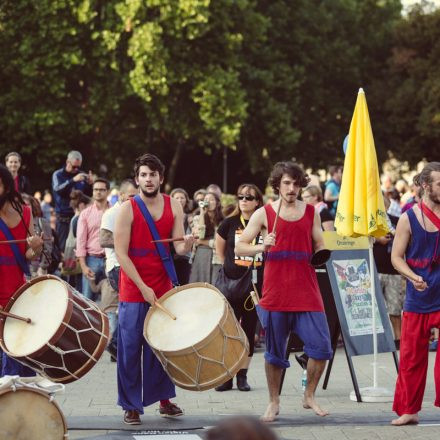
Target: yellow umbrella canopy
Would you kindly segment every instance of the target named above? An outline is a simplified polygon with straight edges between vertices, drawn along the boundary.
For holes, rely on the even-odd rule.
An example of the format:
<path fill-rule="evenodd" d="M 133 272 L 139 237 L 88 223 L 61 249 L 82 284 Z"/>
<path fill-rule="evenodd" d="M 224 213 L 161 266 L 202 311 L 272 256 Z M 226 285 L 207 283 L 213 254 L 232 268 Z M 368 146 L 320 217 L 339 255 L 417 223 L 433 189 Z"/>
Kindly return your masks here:
<path fill-rule="evenodd" d="M 366 99 L 363 89 L 359 89 L 353 116 L 350 127 L 348 145 L 344 165 L 344 169 L 335 222 L 335 227 L 338 234 L 345 236 L 371 236 L 378 237 L 386 235 L 389 231 L 383 197 L 381 190 L 377 159 Z"/>

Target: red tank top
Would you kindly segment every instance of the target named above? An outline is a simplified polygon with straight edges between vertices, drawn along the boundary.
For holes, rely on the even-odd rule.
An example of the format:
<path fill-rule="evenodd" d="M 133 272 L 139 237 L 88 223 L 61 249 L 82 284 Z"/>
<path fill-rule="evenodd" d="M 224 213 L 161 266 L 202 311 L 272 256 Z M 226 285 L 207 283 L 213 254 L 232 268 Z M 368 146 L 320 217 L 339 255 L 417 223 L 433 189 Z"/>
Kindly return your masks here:
<path fill-rule="evenodd" d="M 276 244 L 265 255 L 263 294 L 260 304 L 264 309 L 272 311 L 324 311 L 323 305 L 314 268 L 309 263 L 313 250 L 311 237 L 315 211 L 314 207 L 306 204 L 306 209 L 302 218 L 295 221 L 286 221 L 279 216 L 276 233 Z M 266 205 L 265 209 L 268 225 L 268 231 L 272 231 L 276 214 L 271 205 Z"/>
<path fill-rule="evenodd" d="M 158 298 L 168 291 L 172 288 L 172 284 L 167 274 L 161 259 L 157 252 L 155 244 L 150 242 L 153 239 L 148 226 L 136 202 L 130 198 L 131 205 L 133 212 L 133 221 L 131 229 L 131 235 L 128 253 L 140 276 L 147 286 L 153 289 Z M 121 267 L 120 276 L 120 287 L 119 291 L 120 301 L 125 302 L 146 302 L 135 283 L 129 278 Z M 169 196 L 163 194 L 164 204 L 164 208 L 161 218 L 155 222 L 156 227 L 161 238 L 167 238 L 171 237 L 174 221 L 170 198 Z M 165 243 L 166 250 L 169 252 L 169 245 Z"/>
<path fill-rule="evenodd" d="M 9 245 L 0 245 L 0 305 L 5 306 L 13 294 L 25 283 L 25 279 L 23 271 L 17 263 L 11 248 Z M 27 235 L 27 228 L 29 227 L 31 212 L 29 206 L 23 206 L 23 217 L 25 224 L 25 226 L 21 220 L 15 228 L 10 228 L 10 230 L 15 239 L 26 239 Z M 25 255 L 26 249 L 26 243 L 17 243 L 21 254 Z M 8 240 L 0 230 L 0 240 Z"/>

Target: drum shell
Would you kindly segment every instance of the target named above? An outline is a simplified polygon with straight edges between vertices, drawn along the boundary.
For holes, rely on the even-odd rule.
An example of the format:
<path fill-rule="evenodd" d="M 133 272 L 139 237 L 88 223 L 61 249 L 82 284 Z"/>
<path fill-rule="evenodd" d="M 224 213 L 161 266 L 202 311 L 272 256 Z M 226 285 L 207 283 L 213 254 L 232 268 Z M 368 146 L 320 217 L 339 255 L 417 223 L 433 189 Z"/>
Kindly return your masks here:
<path fill-rule="evenodd" d="M 65 419 L 57 403 L 45 392 L 29 387 L 25 387 L 14 389 L 6 389 L 0 390 L 0 438 L 3 440 L 27 440 L 32 439 L 61 440 L 67 438 L 67 427 Z"/>
<path fill-rule="evenodd" d="M 74 381 L 82 377 L 95 365 L 106 348 L 109 338 L 109 324 L 107 316 L 101 312 L 96 304 L 79 294 L 72 286 L 53 275 L 46 275 L 34 279 L 22 286 L 11 298 L 4 310 L 9 312 L 18 298 L 28 289 L 30 285 L 50 279 L 55 279 L 64 285 L 67 291 L 68 299 L 66 310 L 58 329 L 47 343 L 38 348 L 32 353 L 25 356 L 17 356 L 10 352 L 4 339 L 4 325 L 7 319 L 11 318 L 0 317 L 0 345 L 7 355 L 11 357 L 53 381 L 66 384 Z M 63 370 L 64 365 L 68 371 Z"/>
<path fill-rule="evenodd" d="M 249 354 L 249 343 L 244 332 L 236 318 L 230 305 L 218 289 L 207 283 L 194 283 L 183 286 L 177 287 L 168 292 L 157 301 L 164 304 L 166 299 L 182 290 L 193 287 L 209 287 L 218 293 L 222 299 L 223 309 L 223 314 L 217 325 L 207 336 L 197 343 L 189 347 L 180 350 L 170 351 L 161 349 L 152 345 L 147 336 L 147 327 L 152 315 L 157 309 L 153 306 L 148 312 L 144 326 L 144 336 L 155 354 L 174 383 L 181 388 L 194 391 L 204 391 L 215 387 L 234 377 L 243 365 Z"/>

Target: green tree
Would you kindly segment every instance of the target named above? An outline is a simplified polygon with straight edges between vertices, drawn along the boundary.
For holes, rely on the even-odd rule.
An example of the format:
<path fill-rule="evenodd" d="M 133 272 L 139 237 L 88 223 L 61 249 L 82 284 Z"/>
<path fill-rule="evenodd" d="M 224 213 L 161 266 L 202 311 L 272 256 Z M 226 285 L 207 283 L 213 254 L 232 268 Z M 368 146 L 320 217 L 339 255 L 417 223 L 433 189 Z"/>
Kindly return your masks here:
<path fill-rule="evenodd" d="M 390 59 L 389 78 L 390 89 L 392 90 L 386 102 L 386 107 L 388 114 L 387 135 L 392 145 L 391 149 L 397 158 L 414 164 L 424 158 L 430 161 L 438 159 L 440 132 L 440 88 L 439 84 L 440 70 L 440 9 L 428 12 L 421 6 L 416 6 L 396 29 L 393 55 Z"/>

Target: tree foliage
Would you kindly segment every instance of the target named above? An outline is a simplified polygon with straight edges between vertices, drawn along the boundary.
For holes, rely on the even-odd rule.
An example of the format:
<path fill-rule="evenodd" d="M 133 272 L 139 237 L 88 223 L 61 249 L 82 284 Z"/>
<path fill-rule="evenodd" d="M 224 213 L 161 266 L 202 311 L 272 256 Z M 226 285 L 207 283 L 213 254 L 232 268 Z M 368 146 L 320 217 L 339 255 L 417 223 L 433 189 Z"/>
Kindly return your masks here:
<path fill-rule="evenodd" d="M 39 186 L 48 181 L 49 174 L 64 162 L 65 154 L 74 147 L 84 153 L 86 167 L 100 174 L 107 168 L 109 177 L 119 179 L 129 174 L 135 157 L 145 151 L 157 152 L 169 168 L 168 183 L 183 186 L 191 190 L 214 181 L 221 182 L 221 158 L 225 147 L 229 149 L 230 188 L 247 179 L 263 185 L 269 168 L 275 161 L 292 158 L 314 169 L 343 161 L 342 142 L 348 130 L 358 87 L 366 90 L 379 157 L 385 157 L 388 150 L 413 158 L 431 154 L 439 133 L 438 53 L 438 13 L 417 11 L 404 18 L 400 15 L 401 4 L 398 0 L 151 0 L 3 0 L 0 4 L 0 58 L 3 68 L 0 72 L 0 152 L 17 150 L 22 153 L 33 181 Z"/>
<path fill-rule="evenodd" d="M 395 33 L 395 42 L 389 68 L 390 92 L 386 103 L 389 119 L 388 135 L 392 143 L 389 148 L 397 158 L 415 163 L 424 157 L 428 160 L 439 160 L 440 121 L 440 10 L 435 10 L 427 15 L 421 7 L 415 7 L 409 15 L 399 23 Z"/>

